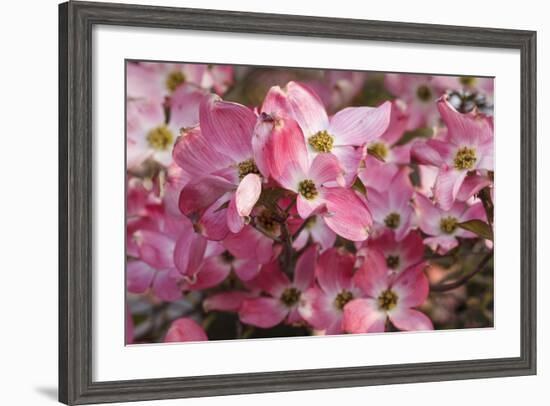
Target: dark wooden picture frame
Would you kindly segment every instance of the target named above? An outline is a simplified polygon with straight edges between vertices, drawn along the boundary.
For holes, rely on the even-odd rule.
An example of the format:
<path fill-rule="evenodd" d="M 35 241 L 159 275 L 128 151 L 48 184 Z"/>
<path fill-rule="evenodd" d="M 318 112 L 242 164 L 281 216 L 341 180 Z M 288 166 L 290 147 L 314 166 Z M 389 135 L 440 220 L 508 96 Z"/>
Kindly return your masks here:
<path fill-rule="evenodd" d="M 59 5 L 59 401 L 69 404 L 146 400 L 313 389 L 525 375 L 536 374 L 536 32 L 511 30 L 281 15 L 99 3 L 69 2 Z M 412 43 L 518 49 L 521 56 L 521 326 L 521 355 L 516 358 L 484 359 L 461 361 L 255 373 L 123 381 L 94 382 L 92 378 L 92 150 L 92 27 L 97 24 L 110 25 L 303 36 Z"/>

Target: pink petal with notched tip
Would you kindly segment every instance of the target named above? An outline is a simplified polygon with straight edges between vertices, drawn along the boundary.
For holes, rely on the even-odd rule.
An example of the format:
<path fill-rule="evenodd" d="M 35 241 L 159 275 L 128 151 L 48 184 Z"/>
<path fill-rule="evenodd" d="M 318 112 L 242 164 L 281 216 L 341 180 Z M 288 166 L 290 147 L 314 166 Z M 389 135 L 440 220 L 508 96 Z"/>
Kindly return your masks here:
<path fill-rule="evenodd" d="M 368 237 L 372 226 L 372 217 L 370 212 L 365 203 L 353 190 L 344 188 L 324 188 L 324 196 L 326 204 L 326 213 L 323 214 L 323 218 L 328 226 L 337 234 L 352 241 L 363 241 Z"/>
<path fill-rule="evenodd" d="M 144 262 L 142 261 L 136 260 L 134 261 L 129 261 L 127 264 L 126 269 L 127 291 L 133 293 L 141 293 L 145 292 L 147 288 L 149 288 L 152 282 L 155 275 L 156 271 Z"/>
<path fill-rule="evenodd" d="M 172 154 L 174 160 L 179 166 L 183 170 L 191 176 L 192 180 L 197 180 L 196 177 L 201 178 L 218 170 L 228 167 L 234 162 L 226 155 L 217 151 L 208 141 L 204 136 L 199 127 L 190 129 L 186 129 L 184 133 L 176 140 Z"/>
<path fill-rule="evenodd" d="M 422 263 L 409 268 L 398 275 L 396 279 L 393 281 L 391 289 L 398 295 L 398 306 L 409 307 L 414 307 L 422 305 L 427 299 L 429 292 L 429 284 L 428 279 L 424 273 L 425 263 Z"/>
<path fill-rule="evenodd" d="M 239 318 L 243 323 L 263 328 L 271 328 L 282 322 L 288 314 L 289 310 L 283 304 L 279 299 L 262 297 L 262 298 L 249 299 L 243 301 L 239 311 Z"/>
<path fill-rule="evenodd" d="M 145 230 L 141 230 L 134 233 L 135 240 L 137 241 L 139 249 L 140 259 L 142 260 L 152 267 L 158 270 L 171 268 L 174 266 L 173 255 L 175 245 L 175 241 L 171 238 L 160 232 Z"/>
<path fill-rule="evenodd" d="M 466 176 L 458 193 L 456 197 L 458 201 L 466 201 L 477 193 L 484 188 L 492 184 L 491 180 L 484 176 L 474 174 Z"/>
<path fill-rule="evenodd" d="M 437 176 L 434 188 L 434 195 L 436 203 L 444 210 L 449 210 L 455 201 L 461 186 L 467 174 L 467 170 L 459 171 L 453 168 L 448 168 L 446 169 L 440 169 L 438 176 Z"/>
<path fill-rule="evenodd" d="M 401 139 L 403 135 L 406 130 L 407 123 L 409 118 L 407 113 L 405 112 L 406 107 L 403 102 L 399 100 L 391 101 L 391 109 L 390 122 L 385 132 L 380 136 L 380 140 L 382 140 L 387 144 L 391 146 Z"/>
<path fill-rule="evenodd" d="M 381 252 L 374 249 L 367 250 L 367 251 L 361 267 L 355 272 L 353 280 L 356 286 L 357 286 L 367 295 L 376 299 L 389 285 L 389 274 L 385 259 Z"/>
<path fill-rule="evenodd" d="M 208 207 L 222 197 L 226 192 L 234 190 L 235 186 L 224 178 L 217 176 L 209 175 L 195 182 L 187 184 L 182 190 L 179 197 L 179 207 L 183 214 L 190 215 Z"/>
<path fill-rule="evenodd" d="M 178 270 L 181 274 L 190 276 L 194 275 L 197 271 L 203 259 L 207 243 L 207 240 L 201 235 L 192 231 L 187 233 L 183 233 L 179 238 L 176 243 L 173 255 L 173 262 Z"/>
<path fill-rule="evenodd" d="M 401 330 L 411 331 L 426 330 L 434 330 L 433 324 L 429 318 L 423 313 L 419 311 L 413 309 L 405 308 L 399 308 L 399 309 L 389 313 L 389 317 L 391 321 L 395 327 Z"/>
<path fill-rule="evenodd" d="M 265 158 L 265 162 L 270 174 L 280 185 L 289 190 L 296 191 L 299 181 L 304 180 L 309 168 L 309 159 L 304 137 L 296 122 L 289 118 L 281 119 L 278 118 L 274 126 L 269 140 L 267 144 L 267 154 Z"/>
<path fill-rule="evenodd" d="M 239 310 L 243 301 L 251 298 L 255 295 L 249 292 L 239 291 L 229 291 L 215 294 L 206 298 L 203 302 L 203 307 L 206 312 L 213 311 L 222 311 L 235 312 Z"/>
<path fill-rule="evenodd" d="M 484 141 L 492 137 L 493 131 L 489 121 L 482 116 L 477 115 L 473 112 L 464 114 L 459 112 L 447 101 L 447 97 L 444 96 L 436 103 L 441 116 L 448 129 L 448 134 L 450 141 L 459 146 L 476 146 L 479 142 Z"/>
<path fill-rule="evenodd" d="M 377 299 L 366 298 L 364 299 L 355 299 L 351 301 L 344 307 L 343 326 L 344 331 L 351 333 L 363 333 L 384 331 L 383 327 L 386 319 L 386 314 L 378 309 Z"/>
<path fill-rule="evenodd" d="M 342 169 L 344 182 L 339 181 L 342 186 L 351 187 L 353 184 L 359 171 L 360 166 L 363 158 L 363 152 L 361 148 L 350 146 L 335 146 L 330 153 L 337 157 Z M 328 186 L 336 186 L 337 181 L 327 185 Z"/>
<path fill-rule="evenodd" d="M 389 126 L 391 113 L 391 102 L 386 102 L 377 108 L 369 107 L 351 107 L 345 108 L 336 113 L 330 120 L 328 132 L 335 137 L 335 145 L 349 145 L 362 146 L 381 136 Z"/>
<path fill-rule="evenodd" d="M 244 106 L 237 103 L 223 101 L 215 95 L 211 95 L 203 100 L 200 106 L 200 117 L 201 129 L 205 137 L 213 148 L 228 156 L 235 162 L 241 162 L 252 157 L 252 137 L 256 120 L 256 116 L 251 110 Z"/>
<path fill-rule="evenodd" d="M 308 138 L 313 135 L 318 131 L 327 129 L 329 122 L 324 106 L 318 95 L 310 88 L 306 85 L 292 81 L 287 83 L 286 88 L 282 91 L 286 98 L 286 106 L 283 112 L 297 121 L 303 131 L 305 137 Z"/>
<path fill-rule="evenodd" d="M 182 293 L 179 284 L 181 280 L 181 276 L 177 270 L 171 269 L 157 272 L 152 285 L 152 290 L 156 297 L 161 300 L 170 302 L 180 300 L 182 296 Z"/>
<path fill-rule="evenodd" d="M 345 289 L 349 291 L 352 287 L 352 280 L 354 268 L 355 258 L 350 254 L 335 248 L 331 248 L 320 255 L 316 267 L 316 273 L 317 281 L 324 292 L 328 294 L 335 295 Z"/>
<path fill-rule="evenodd" d="M 218 285 L 225 280 L 231 271 L 231 267 L 224 263 L 219 256 L 215 256 L 206 259 L 195 274 L 194 280 L 186 283 L 183 287 L 184 290 L 198 290 L 207 289 Z"/>
<path fill-rule="evenodd" d="M 189 318 L 181 318 L 172 322 L 166 334 L 164 341 L 165 343 L 176 342 L 180 342 L 207 341 L 208 338 L 203 328 L 193 320 Z"/>
<path fill-rule="evenodd" d="M 298 259 L 296 263 L 294 275 L 294 279 L 293 283 L 295 287 L 299 289 L 300 291 L 304 291 L 309 288 L 313 284 L 314 280 L 315 270 L 315 265 L 317 257 L 317 246 L 313 244 L 306 249 Z"/>

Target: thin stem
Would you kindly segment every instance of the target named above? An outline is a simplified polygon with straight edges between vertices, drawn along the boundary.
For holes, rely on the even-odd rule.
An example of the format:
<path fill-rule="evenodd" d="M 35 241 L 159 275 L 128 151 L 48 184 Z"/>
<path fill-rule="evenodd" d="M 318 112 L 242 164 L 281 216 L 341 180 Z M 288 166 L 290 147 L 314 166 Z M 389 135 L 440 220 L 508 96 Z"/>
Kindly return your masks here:
<path fill-rule="evenodd" d="M 463 285 L 469 281 L 473 277 L 484 269 L 486 265 L 493 256 L 493 251 L 489 251 L 484 257 L 473 271 L 469 272 L 453 282 L 445 283 L 431 286 L 430 289 L 433 292 L 444 292 L 448 291 L 453 290 Z"/>
<path fill-rule="evenodd" d="M 294 241 L 307 226 L 310 218 L 308 216 L 308 218 L 303 221 L 303 222 L 295 232 L 292 236 L 292 240 Z"/>
<path fill-rule="evenodd" d="M 269 238 L 278 243 L 283 243 L 283 241 L 279 238 L 268 233 L 260 227 L 255 223 L 255 218 L 251 216 L 251 220 L 249 224 L 255 229 L 265 236 Z"/>

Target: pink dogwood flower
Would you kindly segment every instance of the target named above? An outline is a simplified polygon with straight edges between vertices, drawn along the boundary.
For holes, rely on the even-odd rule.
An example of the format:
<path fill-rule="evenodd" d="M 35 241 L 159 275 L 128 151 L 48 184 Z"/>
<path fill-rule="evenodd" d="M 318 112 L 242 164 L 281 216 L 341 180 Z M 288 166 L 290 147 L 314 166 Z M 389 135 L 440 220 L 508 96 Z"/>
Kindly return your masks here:
<path fill-rule="evenodd" d="M 315 92 L 305 85 L 291 81 L 283 89 L 278 86 L 271 87 L 262 106 L 262 112 L 273 115 L 293 118 L 299 124 L 306 142 L 308 153 L 313 157 L 319 154 L 330 153 L 335 155 L 344 171 L 346 184 L 351 185 L 357 173 L 361 160 L 364 155 L 363 146 L 380 136 L 388 127 L 390 120 L 391 103 L 387 102 L 376 108 L 370 107 L 350 107 L 342 109 L 333 116 L 329 118 L 321 100 Z"/>
<path fill-rule="evenodd" d="M 493 171 L 493 128 L 491 120 L 486 117 L 475 112 L 464 114 L 457 112 L 449 103 L 446 97 L 442 97 L 437 103 L 441 116 L 447 127 L 447 132 L 443 137 L 415 143 L 413 150 L 413 154 L 420 163 L 434 166 L 440 168 L 434 186 L 434 196 L 438 204 L 445 210 L 449 210 L 457 198 L 462 185 L 469 173 L 482 170 Z"/>
<path fill-rule="evenodd" d="M 336 239 L 336 234 L 326 223 L 321 215 L 316 216 L 311 216 L 305 220 L 298 218 L 293 218 L 288 220 L 289 230 L 293 235 L 304 222 L 307 223 L 293 241 L 293 248 L 299 250 L 305 247 L 309 240 L 317 242 L 320 246 L 321 250 L 325 250 L 330 248 L 333 246 Z"/>
<path fill-rule="evenodd" d="M 324 330 L 326 334 L 339 334 L 343 332 L 342 324 L 344 307 L 349 302 L 355 298 L 363 296 L 361 292 L 355 285 L 353 277 L 355 259 L 353 255 L 332 247 L 320 255 L 316 264 L 315 273 L 318 285 L 307 290 L 302 296 L 299 312 L 304 319 L 317 330 Z"/>
<path fill-rule="evenodd" d="M 375 227 L 378 231 L 391 230 L 395 232 L 395 237 L 397 241 L 401 241 L 407 234 L 412 226 L 414 211 L 410 203 L 413 193 L 413 188 L 409 176 L 410 168 L 404 167 L 395 175 L 389 184 L 375 188 L 367 188 L 368 203 L 374 218 Z M 386 189 L 382 192 L 378 191 L 383 188 Z"/>
<path fill-rule="evenodd" d="M 418 221 L 420 229 L 430 237 L 424 239 L 424 243 L 432 249 L 440 254 L 444 254 L 457 246 L 459 242 L 456 238 L 477 238 L 475 234 L 459 227 L 459 224 L 466 221 L 475 219 L 486 221 L 485 211 L 482 203 L 479 201 L 471 205 L 461 202 L 455 202 L 449 210 L 444 210 L 436 205 L 422 194 L 418 193 L 415 196 L 415 201 L 418 214 Z"/>
<path fill-rule="evenodd" d="M 189 318 L 179 318 L 181 319 L 174 320 L 167 331 L 164 341 L 166 343 L 207 341 L 208 338 L 203 328 L 195 321 Z"/>
<path fill-rule="evenodd" d="M 215 239 L 223 239 L 229 231 L 236 233 L 240 231 L 245 223 L 245 219 L 250 213 L 261 193 L 261 179 L 254 158 L 252 147 L 252 138 L 256 117 L 252 111 L 240 104 L 222 101 L 219 97 L 213 95 L 202 101 L 200 108 L 200 130 L 195 129 L 180 137 L 174 149 L 174 161 L 194 178 L 181 190 L 179 205 L 182 212 L 187 215 L 193 215 L 197 213 L 206 218 L 203 223 L 210 228 L 206 236 Z"/>
<path fill-rule="evenodd" d="M 345 105 L 349 104 L 352 100 L 362 89 L 368 75 L 366 72 L 348 71 L 325 71 L 322 79 L 309 81 L 306 83 L 322 100 L 328 111 L 333 112 Z"/>
<path fill-rule="evenodd" d="M 164 108 L 160 102 L 144 99 L 127 102 L 127 166 L 131 169 L 138 166 L 148 159 L 152 159 L 167 167 L 172 161 L 172 148 L 182 128 L 195 126 L 199 120 L 199 105 L 205 94 L 199 89 L 187 86 L 181 86 L 172 96 L 169 103 L 170 117 L 166 123 Z"/>
<path fill-rule="evenodd" d="M 311 287 L 314 279 L 317 246 L 312 245 L 297 259 L 294 275 L 294 281 L 290 281 L 287 275 L 280 270 L 278 262 L 272 262 L 264 266 L 258 276 L 250 284 L 257 286 L 269 296 L 254 298 L 243 301 L 239 313 L 240 320 L 244 323 L 263 328 L 270 328 L 284 321 L 289 324 L 293 324 L 302 320 L 298 310 L 301 302 L 301 296 L 307 289 Z"/>
<path fill-rule="evenodd" d="M 344 307 L 344 313 L 343 326 L 345 331 L 351 333 L 369 333 L 382 332 L 386 330 L 386 322 L 391 322 L 398 330 L 433 330 L 433 325 L 430 319 L 423 313 L 415 309 L 426 301 L 429 293 L 429 282 L 423 271 L 425 264 L 421 263 L 406 270 L 394 277 L 388 270 L 385 259 L 381 253 L 375 250 L 369 250 L 364 262 L 360 269 L 356 273 L 354 277 L 355 284 L 364 292 L 365 297 L 354 299 Z"/>

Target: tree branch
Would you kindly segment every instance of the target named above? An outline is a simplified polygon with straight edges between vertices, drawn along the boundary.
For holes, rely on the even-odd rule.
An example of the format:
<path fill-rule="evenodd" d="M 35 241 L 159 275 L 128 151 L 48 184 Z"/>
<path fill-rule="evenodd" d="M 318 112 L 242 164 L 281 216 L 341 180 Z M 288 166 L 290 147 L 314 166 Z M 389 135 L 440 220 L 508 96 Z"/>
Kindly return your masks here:
<path fill-rule="evenodd" d="M 477 274 L 482 271 L 493 256 L 493 250 L 487 253 L 474 270 L 464 275 L 460 278 L 452 282 L 435 285 L 430 286 L 430 291 L 435 292 L 446 292 L 458 288 L 466 283 Z"/>

